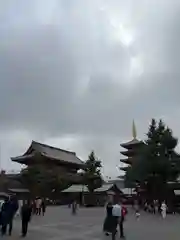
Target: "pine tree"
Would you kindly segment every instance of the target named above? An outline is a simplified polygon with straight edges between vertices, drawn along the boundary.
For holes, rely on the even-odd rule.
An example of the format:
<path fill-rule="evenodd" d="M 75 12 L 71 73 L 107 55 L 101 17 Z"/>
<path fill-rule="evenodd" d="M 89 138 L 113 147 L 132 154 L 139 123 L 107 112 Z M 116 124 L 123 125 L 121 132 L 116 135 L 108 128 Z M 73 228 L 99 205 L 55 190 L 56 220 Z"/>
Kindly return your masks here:
<path fill-rule="evenodd" d="M 101 170 L 102 164 L 101 166 L 101 161 L 96 158 L 94 151 L 92 151 L 89 156 L 87 161 L 86 162 L 86 168 L 84 177 L 85 179 L 85 183 L 86 183 L 88 188 L 90 192 L 94 192 L 94 190 L 102 185 Z"/>
<path fill-rule="evenodd" d="M 139 158 L 132 166 L 127 173 L 126 179 L 127 177 L 133 181 L 138 181 L 142 187 L 146 185 L 146 189 L 149 195 L 153 198 L 161 198 L 159 197 L 165 198 L 167 191 L 168 181 L 175 181 L 180 173 L 180 157 L 175 151 L 178 141 L 173 135 L 172 131 L 166 126 L 162 120 L 157 123 L 154 118 L 152 120 L 147 134 L 147 138 L 145 141 L 144 149 L 139 154 Z"/>

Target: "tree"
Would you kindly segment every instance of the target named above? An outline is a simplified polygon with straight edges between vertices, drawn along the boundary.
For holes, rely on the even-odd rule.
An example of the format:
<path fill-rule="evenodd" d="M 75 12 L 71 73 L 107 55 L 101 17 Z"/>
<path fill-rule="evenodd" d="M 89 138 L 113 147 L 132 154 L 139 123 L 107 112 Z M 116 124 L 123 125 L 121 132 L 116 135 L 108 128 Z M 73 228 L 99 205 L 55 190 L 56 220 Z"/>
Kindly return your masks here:
<path fill-rule="evenodd" d="M 48 168 L 42 165 L 41 166 L 37 165 L 38 166 L 29 166 L 21 171 L 21 182 L 31 191 L 32 195 L 37 196 L 51 196 L 52 192 L 57 193 L 71 185 L 67 179 L 64 179 L 60 173 L 58 168 L 54 168 L 48 167 Z"/>
<path fill-rule="evenodd" d="M 158 123 L 153 118 L 152 120 L 147 134 L 147 138 L 145 141 L 144 148 L 139 154 L 138 158 L 128 170 L 126 174 L 126 181 L 131 182 L 138 182 L 141 186 L 145 187 L 149 195 L 153 198 L 165 198 L 167 191 L 167 185 L 168 181 L 175 181 L 180 173 L 180 157 L 175 151 L 178 141 L 173 135 L 172 130 L 167 127 L 161 119 Z"/>
<path fill-rule="evenodd" d="M 86 167 L 84 177 L 85 184 L 86 184 L 89 190 L 89 192 L 94 192 L 95 189 L 101 187 L 102 183 L 101 170 L 102 164 L 101 166 L 101 161 L 96 158 L 94 151 L 92 151 L 89 156 L 88 159 L 85 164 L 86 164 Z"/>

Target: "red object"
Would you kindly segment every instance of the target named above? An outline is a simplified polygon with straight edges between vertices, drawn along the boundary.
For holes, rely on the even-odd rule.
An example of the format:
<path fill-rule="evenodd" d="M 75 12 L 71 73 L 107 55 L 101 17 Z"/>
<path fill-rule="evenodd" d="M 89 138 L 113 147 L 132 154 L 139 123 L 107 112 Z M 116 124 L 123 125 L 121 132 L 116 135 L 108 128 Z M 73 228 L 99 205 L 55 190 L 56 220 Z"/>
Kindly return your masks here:
<path fill-rule="evenodd" d="M 122 216 L 125 217 L 127 213 L 127 208 L 124 206 L 122 206 Z"/>

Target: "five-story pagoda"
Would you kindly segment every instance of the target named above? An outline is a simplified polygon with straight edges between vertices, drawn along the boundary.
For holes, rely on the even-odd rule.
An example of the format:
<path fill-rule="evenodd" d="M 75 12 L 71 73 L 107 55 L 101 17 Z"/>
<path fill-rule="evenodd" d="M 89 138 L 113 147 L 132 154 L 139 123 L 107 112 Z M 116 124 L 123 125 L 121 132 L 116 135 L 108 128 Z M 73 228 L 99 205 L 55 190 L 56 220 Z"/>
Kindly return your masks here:
<path fill-rule="evenodd" d="M 137 136 L 136 129 L 134 121 L 133 122 L 132 131 L 133 139 L 131 141 L 124 143 L 120 144 L 120 146 L 127 150 L 125 150 L 120 152 L 122 155 L 126 157 L 126 158 L 119 160 L 123 163 L 128 165 L 120 168 L 122 170 L 126 172 L 128 167 L 131 166 L 136 159 L 138 154 L 139 154 L 140 149 L 144 144 L 144 142 L 137 139 Z"/>

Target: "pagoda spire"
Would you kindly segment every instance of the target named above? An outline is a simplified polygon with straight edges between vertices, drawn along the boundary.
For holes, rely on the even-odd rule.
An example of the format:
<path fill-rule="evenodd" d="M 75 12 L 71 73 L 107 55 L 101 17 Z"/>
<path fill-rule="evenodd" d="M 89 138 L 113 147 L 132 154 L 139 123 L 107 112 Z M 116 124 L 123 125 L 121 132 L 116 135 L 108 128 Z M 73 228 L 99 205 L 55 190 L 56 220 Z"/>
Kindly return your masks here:
<path fill-rule="evenodd" d="M 135 123 L 134 119 L 133 121 L 132 128 L 132 133 L 133 139 L 136 139 L 137 137 L 137 133 Z"/>

